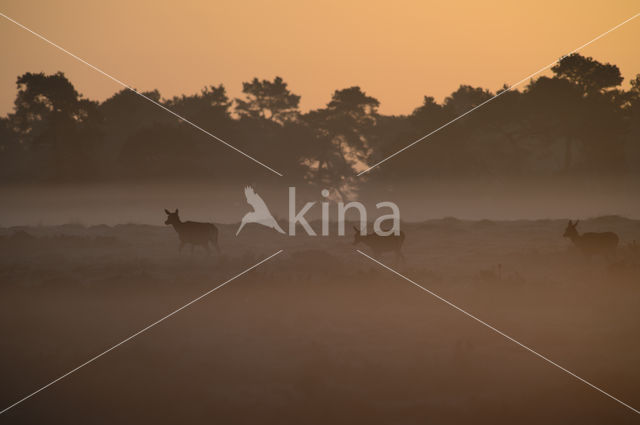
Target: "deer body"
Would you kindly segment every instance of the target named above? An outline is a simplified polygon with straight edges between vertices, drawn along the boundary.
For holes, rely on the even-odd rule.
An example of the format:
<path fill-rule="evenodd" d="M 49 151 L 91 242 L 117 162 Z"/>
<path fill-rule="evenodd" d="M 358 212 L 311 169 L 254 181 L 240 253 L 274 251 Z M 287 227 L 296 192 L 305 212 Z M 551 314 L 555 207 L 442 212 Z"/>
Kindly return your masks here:
<path fill-rule="evenodd" d="M 180 241 L 179 252 L 187 244 L 191 244 L 191 253 L 196 245 L 202 246 L 209 254 L 210 251 L 209 242 L 220 252 L 217 239 L 218 235 L 218 230 L 215 224 L 189 221 L 184 222 L 180 220 L 177 209 L 173 214 L 165 209 L 168 216 L 164 224 L 171 225 L 177 233 Z"/>
<path fill-rule="evenodd" d="M 591 258 L 592 255 L 603 254 L 608 256 L 615 254 L 616 249 L 619 242 L 619 238 L 617 234 L 613 232 L 591 232 L 580 234 L 577 232 L 577 227 L 579 220 L 574 223 L 569 222 L 563 236 L 569 238 L 574 244 L 587 258 Z"/>
<path fill-rule="evenodd" d="M 404 261 L 404 256 L 401 250 L 405 237 L 404 232 L 400 231 L 400 235 L 393 235 L 383 236 L 376 234 L 361 235 L 360 231 L 354 227 L 355 233 L 353 245 L 356 245 L 362 243 L 367 246 L 373 251 L 374 257 L 378 258 L 382 254 L 386 252 L 394 252 L 396 256 L 396 260 L 400 259 Z"/>

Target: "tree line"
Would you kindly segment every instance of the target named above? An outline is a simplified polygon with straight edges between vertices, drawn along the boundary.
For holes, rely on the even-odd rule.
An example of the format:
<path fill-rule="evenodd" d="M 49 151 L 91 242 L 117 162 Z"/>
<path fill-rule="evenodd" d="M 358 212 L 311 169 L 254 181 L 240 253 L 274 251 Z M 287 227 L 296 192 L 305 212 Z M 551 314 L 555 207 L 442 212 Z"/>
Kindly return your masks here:
<path fill-rule="evenodd" d="M 394 181 L 424 177 L 446 177 L 570 175 L 624 175 L 640 173 L 640 73 L 631 82 L 629 90 L 621 89 L 623 78 L 617 66 L 574 53 L 559 60 L 552 69 L 553 75 L 533 79 L 521 90 L 511 90 L 367 174 L 366 178 Z M 17 93 L 12 111 L 0 119 L 0 171 L 3 181 L 93 181 L 159 179 L 205 179 L 243 181 L 256 179 L 268 172 L 125 88 L 102 102 L 84 98 L 61 71 L 51 75 L 28 73 L 17 77 Z M 378 112 L 380 102 L 356 86 L 335 91 L 328 105 L 305 113 L 299 110 L 300 95 L 293 94 L 281 77 L 271 80 L 257 80 L 243 83 L 242 98 L 230 99 L 223 84 L 203 88 L 200 93 L 164 99 L 157 90 L 142 93 L 291 178 L 336 188 L 347 187 L 357 173 L 503 91 L 507 85 L 496 92 L 463 84 L 440 103 L 429 96 L 410 115 L 383 115 Z"/>

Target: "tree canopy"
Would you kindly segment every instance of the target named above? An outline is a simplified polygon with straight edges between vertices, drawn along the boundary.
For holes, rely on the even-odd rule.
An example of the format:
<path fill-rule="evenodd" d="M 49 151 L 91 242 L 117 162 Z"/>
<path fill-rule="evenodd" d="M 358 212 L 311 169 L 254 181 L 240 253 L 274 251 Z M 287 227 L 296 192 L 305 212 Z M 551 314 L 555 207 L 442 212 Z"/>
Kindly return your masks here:
<path fill-rule="evenodd" d="M 200 92 L 165 99 L 157 89 L 143 94 L 262 161 L 284 171 L 287 176 L 320 186 L 333 188 L 340 197 L 348 196 L 362 179 L 394 181 L 434 176 L 472 176 L 601 175 L 640 174 L 640 74 L 632 78 L 628 90 L 621 87 L 623 78 L 617 66 L 577 54 L 562 57 L 552 69 L 553 75 L 533 79 L 522 90 L 512 90 L 487 103 L 494 95 L 509 88 L 505 86 L 494 90 L 462 84 L 440 103 L 428 95 L 409 115 L 391 116 L 379 114 L 380 101 L 357 86 L 335 90 L 327 105 L 310 111 L 300 111 L 300 96 L 293 93 L 281 76 L 268 81 L 255 78 L 242 84 L 243 98 L 230 100 L 223 84 L 205 86 Z M 0 163 L 4 180 L 22 181 L 205 178 L 251 181 L 264 173 L 224 147 L 126 88 L 100 103 L 84 98 L 62 72 L 49 75 L 28 72 L 16 78 L 17 91 L 13 111 L 0 119 Z M 479 105 L 483 106 L 357 180 L 355 174 Z"/>

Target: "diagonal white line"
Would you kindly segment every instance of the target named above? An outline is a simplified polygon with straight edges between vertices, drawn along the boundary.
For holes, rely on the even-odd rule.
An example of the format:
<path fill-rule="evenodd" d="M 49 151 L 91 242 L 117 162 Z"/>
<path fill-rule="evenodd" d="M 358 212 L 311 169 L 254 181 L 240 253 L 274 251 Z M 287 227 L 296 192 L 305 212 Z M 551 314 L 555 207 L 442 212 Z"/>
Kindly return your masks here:
<path fill-rule="evenodd" d="M 239 153 L 244 156 L 281 177 L 284 175 L 268 166 L 246 153 L 220 138 L 166 107 L 160 103 L 139 92 L 130 86 L 72 53 L 38 33 L 0 12 L 0 16 L 15 24 L 25 30 L 65 53 L 115 82 L 138 95 L 162 109 L 190 125 L 198 130 Z"/>
<path fill-rule="evenodd" d="M 356 175 L 359 176 L 366 173 L 413 146 L 452 124 L 460 119 L 515 88 L 524 82 L 555 65 L 559 61 L 554 61 L 531 74 L 489 99 L 474 107 L 441 126 L 404 147 Z M 584 48 L 615 30 L 639 16 L 640 16 L 640 12 L 631 17 L 582 45 L 574 49 L 562 57 L 561 59 L 571 54 L 576 53 Z"/>
<path fill-rule="evenodd" d="M 603 394 L 638 414 L 640 414 L 640 411 L 627 404 L 565 368 L 520 342 L 468 312 L 457 306 L 444 298 L 424 287 L 407 277 L 370 256 L 359 250 L 356 250 L 357 252 L 412 284 L 422 290 L 428 293 L 443 302 L 490 329 L 547 362 L 558 368 L 577 379 Z"/>
<path fill-rule="evenodd" d="M 142 329 L 125 339 L 90 359 L 73 369 L 52 381 L 35 391 L 0 411 L 0 415 L 30 398 L 87 365 L 91 363 L 134 338 L 155 326 L 215 291 L 219 289 L 274 257 L 283 252 L 283 250 L 280 250 L 248 268 L 219 285 L 196 298 L 158 320 Z"/>

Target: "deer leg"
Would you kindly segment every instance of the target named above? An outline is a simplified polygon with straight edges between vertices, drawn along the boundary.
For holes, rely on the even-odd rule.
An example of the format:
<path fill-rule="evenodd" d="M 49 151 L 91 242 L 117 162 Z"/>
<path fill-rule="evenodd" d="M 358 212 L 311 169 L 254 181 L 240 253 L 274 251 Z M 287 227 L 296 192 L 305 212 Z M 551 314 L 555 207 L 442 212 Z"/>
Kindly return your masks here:
<path fill-rule="evenodd" d="M 212 246 L 215 247 L 216 250 L 218 254 L 221 252 L 218 243 L 218 235 L 217 230 L 214 232 L 212 232 L 210 241 L 211 241 Z"/>
<path fill-rule="evenodd" d="M 397 250 L 396 253 L 396 261 L 400 260 L 403 265 L 407 264 L 404 256 L 402 252 L 403 251 Z"/>

